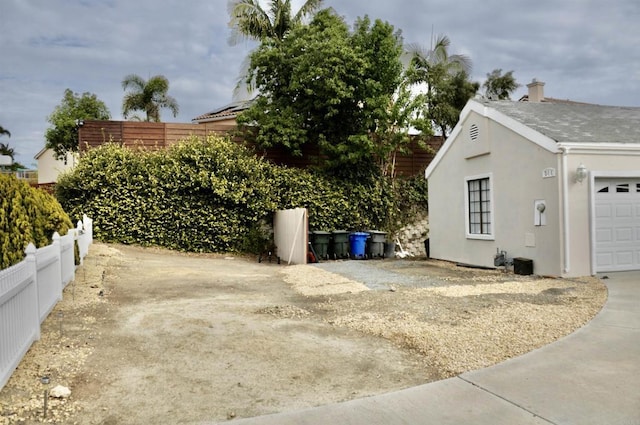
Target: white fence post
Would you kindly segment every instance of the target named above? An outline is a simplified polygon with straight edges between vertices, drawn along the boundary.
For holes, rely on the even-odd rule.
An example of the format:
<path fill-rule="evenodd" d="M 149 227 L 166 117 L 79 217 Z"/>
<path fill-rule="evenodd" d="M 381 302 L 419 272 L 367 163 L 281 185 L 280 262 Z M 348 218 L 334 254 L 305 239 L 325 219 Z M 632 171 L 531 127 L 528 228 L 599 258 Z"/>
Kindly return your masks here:
<path fill-rule="evenodd" d="M 93 242 L 93 220 L 90 218 L 85 214 L 83 214 L 83 227 L 87 235 L 88 241 L 88 246 L 92 244 Z"/>
<path fill-rule="evenodd" d="M 78 244 L 80 260 L 80 265 L 82 265 L 85 257 L 88 251 L 88 247 L 85 233 L 83 229 L 83 222 L 79 220 L 77 223 L 76 232 L 76 239 Z"/>
<path fill-rule="evenodd" d="M 34 300 L 35 308 L 32 309 L 34 316 L 33 318 L 35 321 L 33 326 L 35 331 L 34 337 L 35 341 L 40 339 L 40 329 L 38 293 L 37 276 L 37 266 L 36 255 L 37 249 L 33 243 L 29 243 L 25 251 L 26 256 L 25 261 L 27 265 L 29 272 L 33 277 L 33 289 L 35 297 Z"/>
<path fill-rule="evenodd" d="M 55 248 L 54 249 L 56 253 L 56 271 L 55 269 L 56 275 L 56 279 L 59 275 L 59 279 L 57 283 L 60 289 L 59 294 L 59 300 L 62 300 L 62 290 L 64 289 L 64 285 L 62 275 L 62 257 L 61 238 L 58 232 L 54 232 L 52 239 L 53 240 L 52 244 Z"/>

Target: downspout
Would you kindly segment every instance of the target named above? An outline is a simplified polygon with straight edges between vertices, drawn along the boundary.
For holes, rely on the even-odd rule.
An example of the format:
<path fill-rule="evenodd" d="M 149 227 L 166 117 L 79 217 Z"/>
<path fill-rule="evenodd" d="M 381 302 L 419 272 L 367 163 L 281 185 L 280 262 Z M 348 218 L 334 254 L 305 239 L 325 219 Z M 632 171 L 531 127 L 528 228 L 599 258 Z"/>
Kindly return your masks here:
<path fill-rule="evenodd" d="M 562 151 L 562 171 L 561 176 L 562 180 L 563 216 L 562 218 L 563 222 L 563 250 L 564 262 L 563 273 L 566 274 L 570 272 L 570 246 L 569 239 L 570 235 L 569 222 L 569 201 L 568 188 L 569 190 L 567 168 L 569 148 L 565 147 L 559 147 Z"/>

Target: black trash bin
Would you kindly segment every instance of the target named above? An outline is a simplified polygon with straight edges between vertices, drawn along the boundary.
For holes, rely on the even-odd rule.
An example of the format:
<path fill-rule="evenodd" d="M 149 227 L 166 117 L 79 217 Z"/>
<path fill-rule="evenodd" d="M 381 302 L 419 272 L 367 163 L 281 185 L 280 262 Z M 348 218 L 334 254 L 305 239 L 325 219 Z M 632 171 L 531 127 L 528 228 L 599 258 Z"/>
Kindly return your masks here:
<path fill-rule="evenodd" d="M 335 259 L 341 259 L 349 257 L 349 232 L 344 230 L 337 230 L 332 232 L 332 248 L 331 257 Z"/>
<path fill-rule="evenodd" d="M 313 249 L 317 255 L 318 259 L 329 259 L 328 251 L 331 233 L 326 231 L 312 231 L 313 237 L 312 243 Z"/>
<path fill-rule="evenodd" d="M 369 258 L 384 258 L 384 244 L 386 240 L 386 232 L 374 230 L 370 230 L 368 233 L 371 235 L 367 242 L 367 253 Z"/>

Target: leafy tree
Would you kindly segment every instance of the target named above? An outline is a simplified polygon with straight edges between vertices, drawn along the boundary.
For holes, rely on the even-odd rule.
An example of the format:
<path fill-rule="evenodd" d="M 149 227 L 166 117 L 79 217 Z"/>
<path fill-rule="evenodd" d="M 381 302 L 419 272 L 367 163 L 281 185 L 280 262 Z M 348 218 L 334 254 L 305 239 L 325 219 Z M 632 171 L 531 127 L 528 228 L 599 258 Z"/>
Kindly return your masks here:
<path fill-rule="evenodd" d="M 123 101 L 123 115 L 126 119 L 133 111 L 144 111 L 146 115 L 146 121 L 160 122 L 160 109 L 167 108 L 171 110 L 175 118 L 178 114 L 179 108 L 177 101 L 171 96 L 167 94 L 169 87 L 169 82 L 167 78 L 161 75 L 153 76 L 147 81 L 135 74 L 130 74 L 125 77 L 122 82 L 122 86 L 124 90 L 131 89 L 125 95 Z"/>
<path fill-rule="evenodd" d="M 45 136 L 46 142 L 46 147 L 53 149 L 59 159 L 65 158 L 68 152 L 77 152 L 79 147 L 78 134 L 78 128 L 79 122 L 90 119 L 97 120 L 106 120 L 110 119 L 110 113 L 105 103 L 98 99 L 96 95 L 86 92 L 80 96 L 66 88 L 61 104 L 56 106 L 52 114 L 48 118 L 48 122 L 53 125 L 46 130 Z"/>
<path fill-rule="evenodd" d="M 302 145 L 309 144 L 318 146 L 327 166 L 340 169 L 346 164 L 357 164 L 365 159 L 369 161 L 374 149 L 373 139 L 369 136 L 387 113 L 386 109 L 401 79 L 401 38 L 391 25 L 378 20 L 373 23 L 367 18 L 357 20 L 352 34 L 343 19 L 330 10 L 323 10 L 317 13 L 309 25 L 293 27 L 288 36 L 278 41 L 266 39 L 251 56 L 251 71 L 261 92 L 253 106 L 239 117 L 240 123 L 257 125 L 256 142 L 261 146 L 283 145 L 294 155 L 302 155 Z"/>
<path fill-rule="evenodd" d="M 448 74 L 446 68 L 439 66 L 434 66 L 429 77 L 431 89 L 426 95 L 426 109 L 424 113 L 432 122 L 434 127 L 438 129 L 440 133 L 443 137 L 447 137 L 451 130 L 458 122 L 460 113 L 469 99 L 473 97 L 480 87 L 479 83 L 470 81 L 466 72 L 460 71 L 452 76 Z"/>
<path fill-rule="evenodd" d="M 502 75 L 502 69 L 494 69 L 492 72 L 487 74 L 487 79 L 482 86 L 485 88 L 485 96 L 492 99 L 503 100 L 510 100 L 510 94 L 514 92 L 520 85 L 516 81 L 513 75 L 513 70 L 509 71 Z"/>
<path fill-rule="evenodd" d="M 411 154 L 410 145 L 414 139 L 424 148 L 423 138 L 433 134 L 430 121 L 423 116 L 424 95 L 413 93 L 406 78 L 401 83 L 393 97 L 389 101 L 386 110 L 386 117 L 378 121 L 376 129 L 373 135 L 375 143 L 374 153 L 379 162 L 380 169 L 383 176 L 390 177 L 393 184 L 397 173 L 395 169 L 397 154 Z M 410 130 L 417 130 L 421 137 L 416 134 L 410 135 Z"/>
<path fill-rule="evenodd" d="M 4 127 L 0 126 L 0 136 L 7 135 L 9 137 L 11 137 L 11 133 L 6 129 Z"/>

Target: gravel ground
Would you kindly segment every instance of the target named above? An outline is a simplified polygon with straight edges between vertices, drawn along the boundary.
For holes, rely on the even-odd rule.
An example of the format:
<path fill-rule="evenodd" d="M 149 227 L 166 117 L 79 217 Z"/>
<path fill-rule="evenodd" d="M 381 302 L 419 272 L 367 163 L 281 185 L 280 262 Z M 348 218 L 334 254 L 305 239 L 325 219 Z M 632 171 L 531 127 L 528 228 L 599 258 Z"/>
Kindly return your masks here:
<path fill-rule="evenodd" d="M 65 289 L 64 297 L 43 324 L 41 340 L 35 343 L 0 394 L 0 424 L 66 423 L 77 424 L 170 424 L 228 420 L 309 407 L 387 392 L 448 377 L 470 370 L 485 367 L 543 346 L 576 330 L 598 313 L 606 299 L 606 287 L 595 277 L 567 280 L 514 275 L 497 271 L 462 268 L 450 263 L 425 259 L 399 260 L 338 261 L 287 267 L 234 256 L 190 255 L 161 250 L 94 243 L 84 265 L 77 270 L 76 280 Z M 43 419 L 43 388 L 38 379 L 44 375 L 72 390 L 71 398 L 48 398 L 49 416 Z"/>

